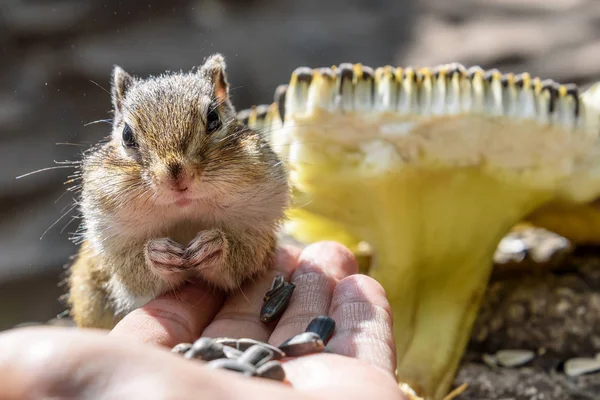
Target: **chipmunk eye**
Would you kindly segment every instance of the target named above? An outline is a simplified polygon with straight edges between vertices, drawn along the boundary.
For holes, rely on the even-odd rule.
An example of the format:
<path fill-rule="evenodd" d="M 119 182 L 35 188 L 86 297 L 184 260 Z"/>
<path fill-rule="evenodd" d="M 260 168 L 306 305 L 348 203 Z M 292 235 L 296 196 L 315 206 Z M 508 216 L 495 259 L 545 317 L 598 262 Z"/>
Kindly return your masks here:
<path fill-rule="evenodd" d="M 125 124 L 122 134 L 122 142 L 124 146 L 129 148 L 136 147 L 136 143 L 134 139 L 133 134 L 131 127 L 127 124 Z"/>
<path fill-rule="evenodd" d="M 217 130 L 221 127 L 221 124 L 220 117 L 216 109 L 216 107 L 211 107 L 208 112 L 206 119 L 206 127 L 207 133 L 212 133 Z"/>

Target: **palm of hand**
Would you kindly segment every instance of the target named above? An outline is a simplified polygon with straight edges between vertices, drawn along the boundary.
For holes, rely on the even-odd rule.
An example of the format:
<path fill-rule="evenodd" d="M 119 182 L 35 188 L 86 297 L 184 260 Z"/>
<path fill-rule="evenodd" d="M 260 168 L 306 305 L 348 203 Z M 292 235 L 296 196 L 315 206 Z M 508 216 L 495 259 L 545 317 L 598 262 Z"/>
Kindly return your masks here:
<path fill-rule="evenodd" d="M 28 329 L 17 334 L 9 333 L 0 336 L 0 374 L 12 374 L 11 385 L 16 388 L 20 382 L 38 392 L 51 388 L 53 396 L 66 396 L 104 398 L 196 398 L 200 396 L 227 398 L 328 398 L 403 399 L 394 378 L 395 360 L 390 309 L 383 288 L 372 279 L 357 274 L 358 267 L 352 255 L 341 246 L 330 243 L 320 243 L 303 250 L 288 248 L 279 251 L 275 270 L 248 286 L 240 293 L 226 299 L 207 288 L 191 284 L 177 292 L 166 295 L 131 313 L 108 335 L 56 329 Z M 247 337 L 277 345 L 296 334 L 304 331 L 310 320 L 319 315 L 328 315 L 336 321 L 336 330 L 327 347 L 333 352 L 290 359 L 284 363 L 288 385 L 260 379 L 246 379 L 229 372 L 206 369 L 200 362 L 183 359 L 167 352 L 171 347 L 180 342 L 192 342 L 199 337 Z M 281 274 L 297 286 L 287 310 L 276 324 L 265 325 L 258 320 L 263 297 L 276 274 Z M 35 344 L 41 342 L 47 344 L 43 357 L 23 357 L 24 343 Z M 30 363 L 14 362 L 28 358 Z"/>

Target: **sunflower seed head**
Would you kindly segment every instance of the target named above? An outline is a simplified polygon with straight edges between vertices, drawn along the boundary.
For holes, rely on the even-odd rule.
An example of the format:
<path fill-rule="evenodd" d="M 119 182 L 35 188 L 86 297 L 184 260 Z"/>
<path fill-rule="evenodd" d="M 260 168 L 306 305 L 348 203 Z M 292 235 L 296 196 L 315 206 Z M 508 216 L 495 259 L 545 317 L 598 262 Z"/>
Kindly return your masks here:
<path fill-rule="evenodd" d="M 377 68 L 375 72 L 374 85 L 374 108 L 376 112 L 387 112 L 394 111 L 397 103 L 398 93 L 397 87 L 395 82 L 394 69 L 390 66 Z"/>
<path fill-rule="evenodd" d="M 367 111 L 371 111 L 373 106 L 374 72 L 370 67 L 366 67 L 360 64 L 353 65 L 353 74 L 354 72 L 353 80 L 354 92 L 353 96 L 354 100 L 353 105 L 353 109 L 358 112 Z"/>
<path fill-rule="evenodd" d="M 573 377 L 600 371 L 600 360 L 593 358 L 574 358 L 566 361 L 563 368 L 566 375 Z"/>
<path fill-rule="evenodd" d="M 499 365 L 506 367 L 515 367 L 523 365 L 527 363 L 535 358 L 535 352 L 528 350 L 501 350 L 496 353 L 496 357 Z"/>
<path fill-rule="evenodd" d="M 334 71 L 328 68 L 313 69 L 313 79 L 309 91 L 307 99 L 307 108 L 317 108 L 328 109 L 337 96 L 337 90 L 334 84 L 336 79 Z M 286 114 L 282 114 L 282 120 L 287 113 L 286 109 Z"/>
<path fill-rule="evenodd" d="M 302 113 L 306 111 L 309 87 L 312 81 L 312 69 L 305 67 L 299 67 L 292 74 L 285 99 L 286 101 L 285 106 L 286 112 L 298 112 Z"/>
<path fill-rule="evenodd" d="M 327 316 L 320 316 L 313 319 L 309 324 L 305 332 L 312 332 L 317 333 L 325 345 L 326 345 L 333 333 L 335 329 L 335 321 L 331 318 Z"/>
<path fill-rule="evenodd" d="M 284 115 L 285 115 L 285 99 L 288 87 L 287 83 L 279 86 L 275 90 L 273 103 L 278 105 L 276 112 L 281 120 Z"/>
<path fill-rule="evenodd" d="M 267 109 L 269 116 L 256 112 L 256 125 L 248 124 L 252 127 L 261 128 L 266 120 L 274 121 L 276 116 L 282 123 L 288 116 L 309 113 L 319 109 L 332 112 L 391 113 L 402 115 L 439 115 L 476 114 L 534 120 L 542 124 L 557 125 L 567 129 L 577 129 L 584 112 L 577 87 L 571 84 L 559 84 L 551 80 L 541 80 L 526 74 L 502 73 L 496 69 L 484 70 L 477 66 L 468 68 L 456 63 L 429 68 L 394 68 L 387 66 L 374 69 L 360 64 L 344 64 L 336 67 L 311 69 L 306 67 L 297 68 L 292 74 L 289 84 L 279 86 L 274 97 L 276 107 Z M 245 121 L 249 112 L 245 110 L 241 114 Z"/>
<path fill-rule="evenodd" d="M 280 362 L 276 361 L 268 361 L 256 370 L 256 375 L 262 378 L 279 381 L 283 381 L 286 377 L 284 368 Z"/>
<path fill-rule="evenodd" d="M 279 347 L 286 355 L 288 357 L 299 357 L 305 355 L 322 352 L 324 350 L 325 346 L 319 335 L 313 332 L 304 332 L 289 339 L 282 343 Z"/>

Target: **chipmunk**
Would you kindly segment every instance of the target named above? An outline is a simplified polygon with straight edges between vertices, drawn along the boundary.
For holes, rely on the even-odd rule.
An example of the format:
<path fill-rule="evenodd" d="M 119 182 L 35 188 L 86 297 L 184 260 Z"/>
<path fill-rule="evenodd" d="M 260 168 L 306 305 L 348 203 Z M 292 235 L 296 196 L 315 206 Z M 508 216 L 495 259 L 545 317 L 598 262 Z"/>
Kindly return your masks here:
<path fill-rule="evenodd" d="M 225 60 L 219 53 L 209 57 L 201 67 L 188 73 L 166 73 L 160 76 L 141 79 L 130 75 L 117 65 L 113 68 L 111 93 L 114 115 L 111 138 L 84 153 L 81 170 L 82 188 L 80 207 L 83 220 L 83 241 L 69 273 L 67 303 L 77 326 L 111 329 L 124 316 L 152 299 L 192 278 L 199 278 L 225 291 L 232 291 L 269 268 L 276 246 L 276 235 L 289 201 L 287 174 L 282 163 L 265 138 L 239 121 L 229 97 L 229 85 L 225 70 Z"/>

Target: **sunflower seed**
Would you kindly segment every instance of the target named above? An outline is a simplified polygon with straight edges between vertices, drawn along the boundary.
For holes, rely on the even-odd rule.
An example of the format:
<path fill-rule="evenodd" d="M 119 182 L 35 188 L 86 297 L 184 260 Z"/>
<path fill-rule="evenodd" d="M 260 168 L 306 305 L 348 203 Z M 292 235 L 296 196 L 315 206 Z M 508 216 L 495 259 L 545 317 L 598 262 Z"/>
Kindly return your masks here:
<path fill-rule="evenodd" d="M 254 345 L 259 345 L 263 347 L 268 349 L 273 352 L 273 359 L 276 360 L 286 357 L 286 353 L 279 348 L 271 345 L 267 343 L 257 341 L 252 339 L 243 338 L 238 340 L 238 350 L 245 351 L 250 347 Z"/>
<path fill-rule="evenodd" d="M 523 365 L 527 363 L 532 360 L 535 356 L 535 352 L 528 350 L 501 350 L 496 353 L 497 360 L 500 365 L 504 367 L 515 367 Z"/>
<path fill-rule="evenodd" d="M 498 367 L 498 359 L 496 355 L 488 354 L 487 353 L 482 355 L 482 360 L 488 367 L 493 368 Z"/>
<path fill-rule="evenodd" d="M 216 342 L 233 348 L 239 350 L 243 352 L 249 348 L 255 345 L 259 345 L 263 347 L 268 349 L 273 352 L 273 359 L 277 360 L 285 357 L 285 353 L 277 347 L 271 345 L 267 343 L 261 342 L 253 339 L 247 338 L 234 339 L 230 338 L 218 338 Z"/>
<path fill-rule="evenodd" d="M 189 359 L 190 358 L 195 358 L 200 359 L 206 361 L 210 361 L 226 357 L 223 351 L 223 345 L 214 341 L 213 339 L 209 338 L 201 338 L 196 340 L 190 349 L 185 353 L 184 357 Z"/>
<path fill-rule="evenodd" d="M 235 348 L 237 348 L 237 345 L 238 339 L 225 337 L 221 337 L 223 338 L 217 338 L 216 337 L 215 342 L 224 345 L 222 346 L 227 346 Z"/>
<path fill-rule="evenodd" d="M 573 377 L 595 372 L 600 371 L 600 360 L 592 358 L 573 358 L 566 361 L 564 365 L 563 369 L 566 375 Z"/>
<path fill-rule="evenodd" d="M 236 347 L 238 350 L 245 351 L 249 348 L 255 345 L 264 345 L 265 343 L 252 339 L 248 338 L 241 338 L 236 340 Z"/>
<path fill-rule="evenodd" d="M 327 316 L 320 316 L 313 319 L 309 324 L 305 332 L 312 332 L 317 333 L 325 345 L 326 345 L 333 333 L 335 329 L 335 321 L 331 318 Z"/>
<path fill-rule="evenodd" d="M 254 365 L 258 367 L 272 359 L 274 354 L 271 350 L 267 348 L 262 345 L 254 345 L 247 349 L 238 359 L 239 362 L 245 362 Z"/>
<path fill-rule="evenodd" d="M 279 361 L 273 361 L 269 361 L 261 366 L 256 370 L 256 375 L 262 378 L 274 380 L 279 381 L 283 381 L 286 375 L 282 365 Z"/>
<path fill-rule="evenodd" d="M 285 279 L 283 276 L 280 275 L 275 277 L 272 283 L 271 287 L 265 294 L 263 298 L 263 301 L 267 301 L 274 293 L 286 284 Z"/>
<path fill-rule="evenodd" d="M 180 343 L 178 344 L 172 348 L 171 352 L 173 353 L 182 354 L 186 353 L 187 351 L 191 349 L 192 345 L 191 343 Z"/>
<path fill-rule="evenodd" d="M 325 346 L 319 335 L 313 332 L 304 332 L 289 339 L 282 343 L 279 347 L 286 355 L 288 357 L 297 357 L 310 354 L 323 352 Z"/>
<path fill-rule="evenodd" d="M 221 359 L 216 359 L 209 362 L 207 364 L 210 368 L 217 369 L 223 369 L 240 373 L 245 376 L 252 376 L 256 373 L 256 368 L 252 364 L 240 362 L 238 360 L 223 358 Z"/>
<path fill-rule="evenodd" d="M 296 285 L 292 283 L 284 283 L 276 289 L 268 291 L 265 295 L 265 300 L 260 312 L 260 320 L 265 323 L 273 322 L 280 318 L 287 307 L 291 298 Z"/>
<path fill-rule="evenodd" d="M 240 357 L 243 353 L 242 351 L 236 349 L 236 348 L 228 346 L 223 346 L 223 352 L 226 358 L 231 359 L 236 359 Z"/>

